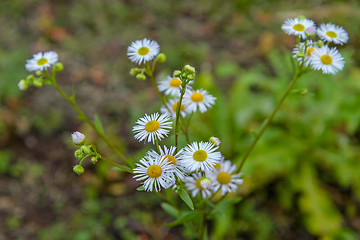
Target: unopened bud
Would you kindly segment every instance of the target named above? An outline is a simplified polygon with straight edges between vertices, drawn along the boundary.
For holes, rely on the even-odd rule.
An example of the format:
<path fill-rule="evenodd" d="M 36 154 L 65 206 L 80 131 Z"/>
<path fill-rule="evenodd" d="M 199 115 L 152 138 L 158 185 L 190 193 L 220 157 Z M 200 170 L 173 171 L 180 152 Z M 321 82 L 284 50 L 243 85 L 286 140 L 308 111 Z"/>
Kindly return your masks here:
<path fill-rule="evenodd" d="M 184 68 L 184 70 L 188 73 L 195 73 L 195 68 L 189 65 L 185 65 Z"/>
<path fill-rule="evenodd" d="M 296 55 L 298 56 L 296 57 L 304 57 L 306 55 L 302 52 L 298 52 Z"/>
<path fill-rule="evenodd" d="M 23 80 L 20 80 L 18 84 L 18 86 L 19 90 L 23 91 L 28 89 L 28 85 L 27 81 Z"/>
<path fill-rule="evenodd" d="M 77 174 L 79 175 L 83 173 L 84 173 L 84 169 L 81 165 L 77 165 L 73 167 L 73 171 Z"/>
<path fill-rule="evenodd" d="M 98 160 L 98 158 L 94 156 L 94 157 L 91 158 L 91 162 L 94 164 L 96 164 Z"/>
<path fill-rule="evenodd" d="M 200 182 L 200 186 L 205 190 L 210 188 L 212 184 L 211 180 L 208 178 L 204 177 Z"/>
<path fill-rule="evenodd" d="M 85 135 L 77 131 L 73 133 L 72 133 L 71 137 L 74 144 L 75 143 L 77 145 L 83 145 L 85 140 Z"/>
<path fill-rule="evenodd" d="M 80 150 L 86 155 L 90 154 L 91 152 L 91 150 L 89 146 L 82 145 L 84 146 L 81 146 Z"/>
<path fill-rule="evenodd" d="M 163 53 L 159 53 L 157 57 L 157 61 L 160 63 L 162 63 L 166 61 L 166 55 Z"/>
<path fill-rule="evenodd" d="M 35 77 L 31 74 L 27 76 L 26 80 L 30 83 L 33 83 L 31 82 L 35 81 Z"/>
<path fill-rule="evenodd" d="M 188 74 L 187 77 L 187 79 L 192 80 L 196 79 L 195 78 L 195 74 Z"/>
<path fill-rule="evenodd" d="M 299 15 L 298 18 L 298 20 L 302 20 L 306 19 L 306 17 L 302 15 Z"/>
<path fill-rule="evenodd" d="M 55 72 L 59 72 L 63 71 L 64 68 L 62 63 L 61 62 L 57 62 L 53 67 L 53 69 Z"/>
<path fill-rule="evenodd" d="M 313 36 L 317 33 L 316 32 L 315 28 L 311 27 L 307 27 L 309 28 L 306 28 L 305 32 L 307 35 L 312 37 Z"/>
<path fill-rule="evenodd" d="M 308 94 L 308 89 L 306 88 L 302 88 L 304 89 L 300 89 L 299 92 L 300 94 L 304 96 L 304 95 Z"/>
<path fill-rule="evenodd" d="M 33 85 L 37 87 L 42 87 L 43 85 L 43 83 L 41 79 L 36 79 L 33 81 Z"/>
<path fill-rule="evenodd" d="M 209 141 L 215 145 L 215 146 L 219 146 L 221 144 L 221 140 L 220 142 L 219 138 L 213 136 L 211 137 L 210 137 Z"/>
<path fill-rule="evenodd" d="M 323 47 L 324 44 L 320 39 L 317 43 L 317 44 L 319 48 Z"/>
<path fill-rule="evenodd" d="M 134 76 L 140 72 L 141 71 L 137 68 L 133 68 L 130 70 L 130 74 L 133 76 Z"/>
<path fill-rule="evenodd" d="M 36 72 L 36 76 L 41 76 L 43 74 L 42 71 L 38 70 Z"/>
<path fill-rule="evenodd" d="M 83 151 L 79 149 L 74 152 L 74 156 L 78 159 L 82 159 L 83 157 Z"/>
<path fill-rule="evenodd" d="M 136 75 L 136 78 L 140 80 L 146 80 L 146 78 L 145 74 L 141 73 L 140 73 Z"/>
<path fill-rule="evenodd" d="M 181 73 L 183 73 L 179 70 L 175 70 L 173 73 L 173 76 L 176 77 L 180 77 Z"/>

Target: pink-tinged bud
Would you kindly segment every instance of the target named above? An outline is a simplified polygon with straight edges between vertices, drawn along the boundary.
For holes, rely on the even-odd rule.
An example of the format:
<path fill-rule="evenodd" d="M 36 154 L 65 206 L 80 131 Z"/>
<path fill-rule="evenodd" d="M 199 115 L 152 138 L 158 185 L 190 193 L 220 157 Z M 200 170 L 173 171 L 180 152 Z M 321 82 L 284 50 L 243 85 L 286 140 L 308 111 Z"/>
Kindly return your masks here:
<path fill-rule="evenodd" d="M 312 27 L 308 27 L 305 31 L 305 33 L 309 36 L 314 36 L 316 33 L 316 29 Z"/>
<path fill-rule="evenodd" d="M 85 135 L 77 131 L 75 132 L 74 132 L 71 136 L 73 143 L 75 143 L 77 145 L 82 145 L 84 143 L 85 139 Z"/>
<path fill-rule="evenodd" d="M 212 184 L 212 183 L 210 179 L 205 177 L 206 178 L 203 178 L 200 182 L 200 186 L 205 190 L 210 188 Z"/>
<path fill-rule="evenodd" d="M 220 138 L 214 137 L 210 137 L 209 141 L 215 145 L 215 146 L 219 146 L 221 143 L 222 142 L 218 139 Z"/>

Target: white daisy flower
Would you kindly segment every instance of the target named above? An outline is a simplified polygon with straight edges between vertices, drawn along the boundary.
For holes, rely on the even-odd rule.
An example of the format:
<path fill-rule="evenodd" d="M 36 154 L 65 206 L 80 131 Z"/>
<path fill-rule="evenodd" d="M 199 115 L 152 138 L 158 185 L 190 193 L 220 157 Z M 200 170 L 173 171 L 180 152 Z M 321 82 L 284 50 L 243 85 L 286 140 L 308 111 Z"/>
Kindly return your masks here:
<path fill-rule="evenodd" d="M 331 23 L 326 23 L 328 24 L 321 24 L 317 31 L 318 36 L 324 41 L 331 42 L 342 45 L 348 41 L 349 37 L 347 32 L 341 27 Z"/>
<path fill-rule="evenodd" d="M 292 19 L 290 18 L 285 21 L 282 26 L 282 30 L 288 34 L 291 35 L 299 36 L 303 39 L 307 38 L 306 37 L 305 29 L 312 28 L 316 29 L 316 27 L 314 21 L 304 18 L 306 19 L 302 19 L 294 18 Z"/>
<path fill-rule="evenodd" d="M 162 113 L 166 113 L 171 115 L 173 118 L 174 120 L 176 117 L 176 113 L 178 102 L 178 100 L 176 99 L 170 99 L 166 104 L 167 107 L 163 106 L 162 106 L 160 110 Z M 180 107 L 180 113 L 182 117 L 184 117 L 186 116 L 188 112 L 187 111 L 187 105 L 184 104 L 184 101 L 182 101 L 182 103 Z"/>
<path fill-rule="evenodd" d="M 146 156 L 140 160 L 140 163 L 136 164 L 136 168 L 133 171 L 135 175 L 134 177 L 138 181 L 144 181 L 143 184 L 145 191 L 151 191 L 155 190 L 157 193 L 162 188 L 166 189 L 173 185 L 175 180 L 173 177 L 173 171 L 174 167 L 169 162 L 165 160 L 165 157 L 157 157 L 155 158 L 150 156 Z"/>
<path fill-rule="evenodd" d="M 145 39 L 139 40 L 134 41 L 136 42 L 132 42 L 130 46 L 128 47 L 127 54 L 130 60 L 140 65 L 141 64 L 149 61 L 153 59 L 158 55 L 160 51 L 160 47 L 158 43 L 155 41 L 144 38 Z"/>
<path fill-rule="evenodd" d="M 192 192 L 192 196 L 194 197 L 200 192 L 203 198 L 210 197 L 211 195 L 211 188 L 205 189 L 200 185 L 201 181 L 206 179 L 206 177 L 203 177 L 201 173 L 196 173 L 186 177 L 184 181 L 186 186 L 188 190 Z"/>
<path fill-rule="evenodd" d="M 158 82 L 158 87 L 159 91 L 163 92 L 166 94 L 164 95 L 179 96 L 180 94 L 182 81 L 179 78 L 175 77 L 167 76 L 166 80 L 162 80 Z"/>
<path fill-rule="evenodd" d="M 25 67 L 28 71 L 35 71 L 39 70 L 42 71 L 55 64 L 58 60 L 58 55 L 56 52 L 52 51 L 48 51 L 43 53 L 41 52 L 34 54 L 32 59 L 27 60 Z"/>
<path fill-rule="evenodd" d="M 185 92 L 184 99 L 184 104 L 188 106 L 187 107 L 188 112 L 196 112 L 198 108 L 202 114 L 203 113 L 206 112 L 208 108 L 212 107 L 215 103 L 216 98 L 210 94 L 205 90 L 201 89 L 199 90 L 189 90 Z"/>
<path fill-rule="evenodd" d="M 215 152 L 218 148 L 213 144 L 209 142 L 194 142 L 190 144 L 183 149 L 183 153 L 179 160 L 181 165 L 185 167 L 190 172 L 201 170 L 204 171 L 210 171 L 214 169 L 216 164 L 220 162 L 221 156 L 220 152 Z"/>
<path fill-rule="evenodd" d="M 240 178 L 242 174 L 231 174 L 236 170 L 236 166 L 231 164 L 231 161 L 226 160 L 228 161 L 224 161 L 221 165 L 220 168 L 214 170 L 214 171 L 207 173 L 207 175 L 211 180 L 212 181 L 213 191 L 216 192 L 221 188 L 222 195 L 224 195 L 229 192 L 235 192 L 237 188 L 237 185 L 239 185 L 243 183 L 243 179 L 240 179 Z"/>
<path fill-rule="evenodd" d="M 156 158 L 161 157 L 165 157 L 165 160 L 169 161 L 174 167 L 174 175 L 178 177 L 179 179 L 184 180 L 184 179 L 186 175 L 186 170 L 181 164 L 181 162 L 177 161 L 179 158 L 182 152 L 182 150 L 175 154 L 176 147 L 172 146 L 169 148 L 168 148 L 165 146 L 163 146 L 163 149 L 160 147 L 159 146 L 160 154 L 153 150 L 150 150 L 148 153 L 149 156 Z"/>
<path fill-rule="evenodd" d="M 160 115 L 159 113 L 154 113 L 150 115 L 145 114 L 145 116 L 141 118 L 136 121 L 137 126 L 136 124 L 133 128 L 133 132 L 135 133 L 135 139 L 142 141 L 152 142 L 154 144 L 156 139 L 160 140 L 161 139 L 167 136 L 172 128 L 172 122 L 170 117 L 168 114 L 164 114 Z"/>
<path fill-rule="evenodd" d="M 341 71 L 344 67 L 345 62 L 343 57 L 341 55 L 336 48 L 331 48 L 326 45 L 322 46 L 324 47 L 314 49 L 314 50 L 311 55 L 310 60 L 311 58 L 311 63 L 312 69 L 317 70 L 321 70 L 326 74 L 334 74 L 339 71 Z"/>
<path fill-rule="evenodd" d="M 305 44 L 306 43 L 302 42 L 295 47 L 293 51 L 293 57 L 297 59 L 301 64 L 303 59 L 303 58 L 297 55 L 299 52 L 304 53 L 304 63 L 305 67 L 309 66 L 310 64 L 310 57 L 313 52 L 315 48 L 318 48 L 317 45 L 313 45 L 313 41 L 312 40 L 308 40 L 307 43 L 308 46 L 307 47 L 305 52 Z"/>

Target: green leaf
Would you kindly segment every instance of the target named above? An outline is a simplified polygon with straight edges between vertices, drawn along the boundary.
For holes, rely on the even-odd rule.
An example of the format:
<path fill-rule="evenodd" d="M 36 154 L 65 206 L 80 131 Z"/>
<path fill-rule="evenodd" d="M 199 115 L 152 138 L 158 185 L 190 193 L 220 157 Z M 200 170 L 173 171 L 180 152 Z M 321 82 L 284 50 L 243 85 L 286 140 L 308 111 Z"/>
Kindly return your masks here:
<path fill-rule="evenodd" d="M 98 116 L 96 113 L 94 116 L 94 122 L 97 129 L 102 135 L 106 135 L 104 133 L 104 129 L 99 117 Z"/>
<path fill-rule="evenodd" d="M 85 120 L 84 116 L 78 115 L 77 114 L 76 118 L 81 121 L 85 121 Z"/>
<path fill-rule="evenodd" d="M 182 224 L 186 223 L 194 219 L 198 218 L 200 219 L 203 213 L 202 211 L 194 210 L 196 211 L 191 211 L 183 212 L 174 222 L 167 224 L 167 226 L 172 227 Z"/>
<path fill-rule="evenodd" d="M 230 206 L 239 202 L 243 198 L 237 197 L 235 198 L 229 199 L 225 199 L 223 200 L 219 203 L 216 206 L 210 213 L 208 217 L 209 219 L 216 217 L 217 215 L 225 213 L 226 209 Z"/>
<path fill-rule="evenodd" d="M 182 200 L 188 205 L 191 210 L 194 210 L 194 206 L 192 201 L 189 195 L 186 190 L 182 189 L 181 188 L 178 192 Z"/>
<path fill-rule="evenodd" d="M 139 187 L 135 190 L 140 191 L 144 191 L 146 189 L 142 186 Z"/>
<path fill-rule="evenodd" d="M 176 208 L 169 204 L 164 202 L 165 203 L 161 203 L 161 206 L 165 212 L 169 214 L 171 216 L 175 218 L 178 218 L 180 215 L 180 213 Z"/>

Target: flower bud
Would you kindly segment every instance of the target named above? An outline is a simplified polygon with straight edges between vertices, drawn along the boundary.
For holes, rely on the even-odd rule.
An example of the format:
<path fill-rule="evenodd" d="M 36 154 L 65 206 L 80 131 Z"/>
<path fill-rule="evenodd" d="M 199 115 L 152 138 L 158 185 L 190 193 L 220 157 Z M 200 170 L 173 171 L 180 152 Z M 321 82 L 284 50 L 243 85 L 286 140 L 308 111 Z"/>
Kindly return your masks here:
<path fill-rule="evenodd" d="M 36 76 L 41 76 L 43 74 L 42 71 L 38 70 L 36 72 Z"/>
<path fill-rule="evenodd" d="M 184 70 L 188 73 L 195 73 L 195 68 L 189 65 L 185 65 L 184 68 Z"/>
<path fill-rule="evenodd" d="M 132 68 L 130 71 L 130 75 L 134 76 L 140 72 L 141 71 L 137 68 Z"/>
<path fill-rule="evenodd" d="M 163 53 L 159 53 L 157 57 L 157 61 L 160 63 L 162 63 L 166 61 L 166 55 Z"/>
<path fill-rule="evenodd" d="M 306 17 L 302 15 L 299 15 L 298 18 L 298 20 L 302 20 L 306 19 Z"/>
<path fill-rule="evenodd" d="M 221 144 L 221 140 L 220 142 L 219 138 L 212 136 L 211 138 L 210 136 L 209 142 L 213 143 L 215 146 L 219 146 Z"/>
<path fill-rule="evenodd" d="M 315 36 L 316 32 L 315 28 L 311 27 L 307 27 L 309 28 L 306 28 L 305 32 L 308 36 L 312 37 Z"/>
<path fill-rule="evenodd" d="M 72 134 L 71 133 L 71 137 L 74 144 L 75 143 L 77 145 L 83 145 L 85 140 L 85 135 L 77 131 Z"/>
<path fill-rule="evenodd" d="M 173 73 L 173 76 L 176 77 L 180 77 L 181 73 L 183 73 L 179 70 L 175 70 Z"/>
<path fill-rule="evenodd" d="M 57 62 L 53 67 L 53 69 L 55 72 L 59 72 L 63 71 L 63 67 L 64 68 L 62 63 L 61 62 Z"/>
<path fill-rule="evenodd" d="M 80 150 L 86 155 L 90 154 L 91 152 L 91 150 L 89 146 L 82 145 L 84 146 L 81 146 Z"/>
<path fill-rule="evenodd" d="M 324 44 L 320 39 L 317 43 L 318 47 L 321 48 Z"/>
<path fill-rule="evenodd" d="M 42 87 L 43 85 L 43 83 L 41 79 L 36 79 L 33 81 L 33 85 L 37 87 Z"/>
<path fill-rule="evenodd" d="M 145 74 L 141 73 L 140 73 L 136 75 L 136 78 L 140 80 L 146 80 L 146 78 Z"/>
<path fill-rule="evenodd" d="M 302 88 L 304 89 L 300 89 L 299 92 L 301 95 L 306 96 L 304 95 L 308 94 L 308 89 L 306 88 Z"/>
<path fill-rule="evenodd" d="M 33 83 L 35 81 L 35 77 L 31 74 L 29 75 L 28 75 L 26 79 L 28 83 Z"/>
<path fill-rule="evenodd" d="M 83 157 L 83 151 L 79 149 L 77 150 L 76 150 L 74 154 L 77 159 L 82 159 Z"/>
<path fill-rule="evenodd" d="M 22 80 L 20 80 L 18 84 L 18 86 L 19 90 L 23 91 L 28 89 L 28 85 L 29 86 L 27 82 L 28 81 Z"/>
<path fill-rule="evenodd" d="M 91 162 L 94 164 L 96 164 L 98 160 L 98 158 L 94 156 L 94 157 L 91 158 Z"/>
<path fill-rule="evenodd" d="M 187 77 L 187 79 L 192 80 L 196 79 L 195 78 L 195 74 L 188 74 Z"/>
<path fill-rule="evenodd" d="M 84 169 L 81 165 L 77 165 L 73 167 L 73 171 L 77 174 L 79 175 L 83 173 L 84 173 Z"/>
<path fill-rule="evenodd" d="M 210 179 L 205 177 L 206 178 L 203 178 L 200 182 L 200 186 L 205 190 L 210 188 L 212 184 L 212 183 Z"/>
<path fill-rule="evenodd" d="M 296 55 L 298 56 L 296 57 L 304 57 L 306 55 L 302 52 L 298 52 Z"/>

